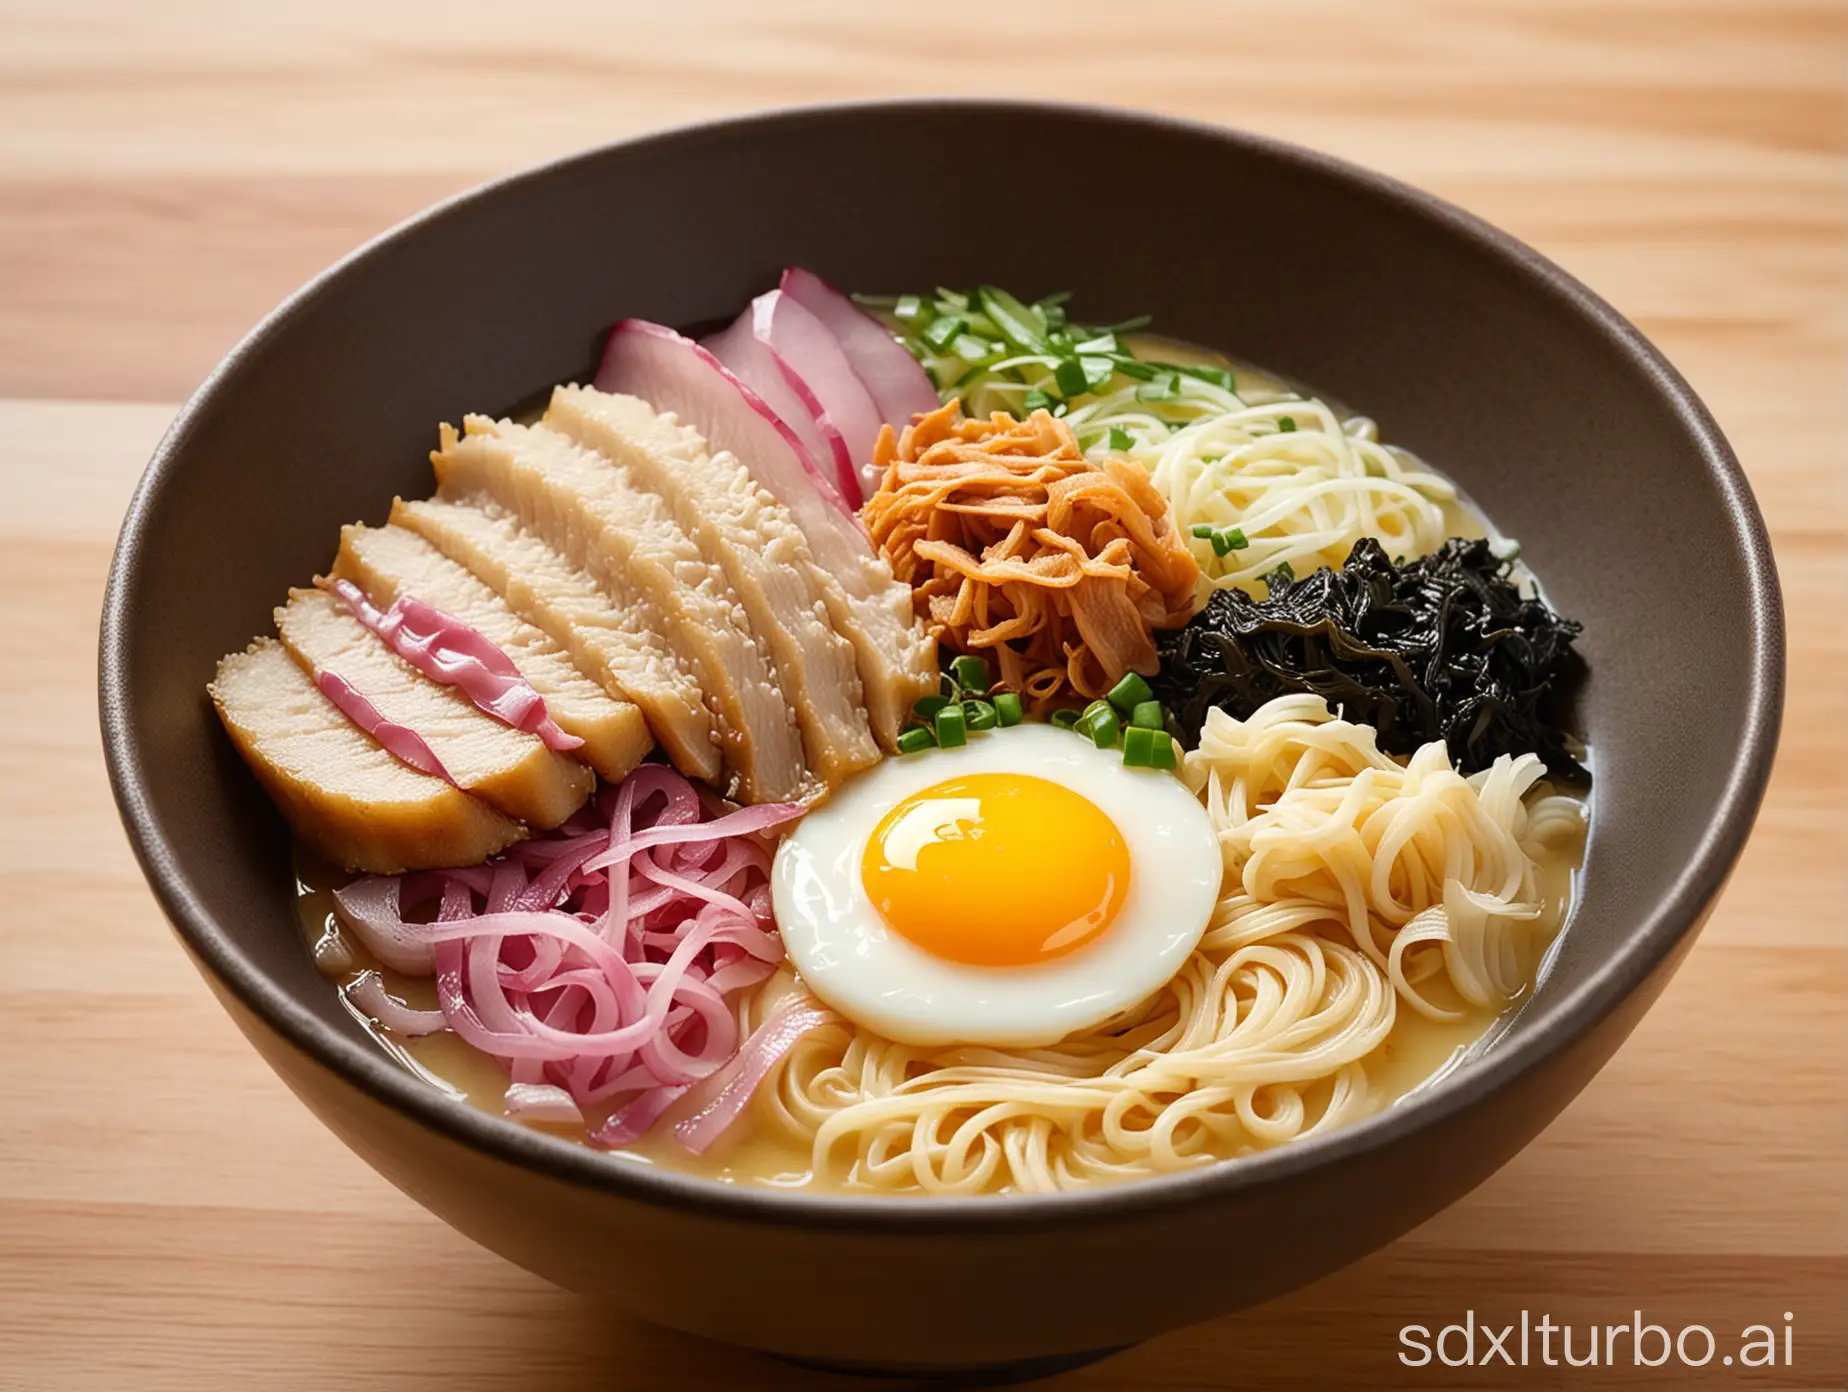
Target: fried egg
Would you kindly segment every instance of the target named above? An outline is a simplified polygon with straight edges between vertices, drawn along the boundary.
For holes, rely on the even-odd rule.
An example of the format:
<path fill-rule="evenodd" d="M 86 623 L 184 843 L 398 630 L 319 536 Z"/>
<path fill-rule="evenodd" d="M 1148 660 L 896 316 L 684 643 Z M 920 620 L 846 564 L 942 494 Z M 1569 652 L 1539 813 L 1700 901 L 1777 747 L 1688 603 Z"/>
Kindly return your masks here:
<path fill-rule="evenodd" d="M 1125 767 L 1120 754 L 1050 725 L 1024 725 L 980 734 L 964 746 L 895 757 L 857 776 L 801 821 L 778 849 L 772 873 L 773 908 L 789 957 L 811 992 L 855 1023 L 904 1044 L 1038 1047 L 1100 1023 L 1158 989 L 1183 965 L 1203 934 L 1219 894 L 1222 860 L 1208 813 L 1180 781 L 1164 771 Z"/>

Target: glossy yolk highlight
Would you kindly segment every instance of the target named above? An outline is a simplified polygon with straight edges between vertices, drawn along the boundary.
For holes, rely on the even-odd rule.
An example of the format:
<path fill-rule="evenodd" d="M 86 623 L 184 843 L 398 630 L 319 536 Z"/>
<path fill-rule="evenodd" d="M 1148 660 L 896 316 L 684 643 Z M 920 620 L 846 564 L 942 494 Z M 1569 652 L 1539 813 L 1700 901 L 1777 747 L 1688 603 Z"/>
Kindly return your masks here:
<path fill-rule="evenodd" d="M 1072 952 L 1107 930 L 1129 891 L 1129 852 L 1115 824 L 1095 804 L 1057 783 L 1027 775 L 996 773 L 965 776 L 938 784 L 899 802 L 881 821 L 866 845 L 862 866 L 864 887 L 888 926 L 937 958 L 981 966 L 1027 966 Z"/>

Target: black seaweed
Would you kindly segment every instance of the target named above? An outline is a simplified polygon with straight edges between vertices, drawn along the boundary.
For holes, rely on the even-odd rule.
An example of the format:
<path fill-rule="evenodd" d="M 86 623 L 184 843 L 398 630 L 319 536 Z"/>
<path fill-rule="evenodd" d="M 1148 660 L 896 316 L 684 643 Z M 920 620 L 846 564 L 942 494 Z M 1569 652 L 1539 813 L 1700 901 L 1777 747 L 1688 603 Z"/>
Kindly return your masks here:
<path fill-rule="evenodd" d="M 1242 719 L 1275 696 L 1308 691 L 1322 696 L 1348 719 L 1375 727 L 1381 750 L 1406 755 L 1433 739 L 1444 739 L 1454 764 L 1464 772 L 1477 772 L 1502 754 L 1537 753 L 1561 779 L 1587 778 L 1558 719 L 1562 686 L 1583 667 L 1572 645 L 1582 627 L 1536 598 L 1524 597 L 1509 577 L 1513 562 L 1496 557 L 1487 541 L 1452 538 L 1433 554 L 1396 566 L 1370 538 L 1357 543 L 1342 570 L 1321 569 L 1301 579 L 1272 575 L 1269 598 L 1258 602 L 1239 590 L 1219 590 L 1186 626 L 1163 636 L 1156 692 L 1171 713 L 1184 746 L 1195 747 L 1208 710 L 1217 706 Z"/>

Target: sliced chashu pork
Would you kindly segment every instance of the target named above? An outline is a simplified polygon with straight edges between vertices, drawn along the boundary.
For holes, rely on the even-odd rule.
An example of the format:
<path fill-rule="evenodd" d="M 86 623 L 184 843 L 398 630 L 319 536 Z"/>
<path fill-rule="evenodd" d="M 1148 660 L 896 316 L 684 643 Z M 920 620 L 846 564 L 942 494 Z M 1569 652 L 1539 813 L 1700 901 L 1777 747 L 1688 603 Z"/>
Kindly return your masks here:
<path fill-rule="evenodd" d="M 681 773 L 712 783 L 723 768 L 714 720 L 694 679 L 637 607 L 621 605 L 600 587 L 594 577 L 524 527 L 512 514 L 487 497 L 459 501 L 427 500 L 394 502 L 392 525 L 415 533 L 497 592 L 514 613 L 555 640 L 579 668 L 612 696 L 631 701 L 642 710 L 651 731 Z"/>
<path fill-rule="evenodd" d="M 292 590 L 289 604 L 276 610 L 276 623 L 284 644 L 307 671 L 332 673 L 368 700 L 384 718 L 410 730 L 422 739 L 458 786 L 513 817 L 543 830 L 560 824 L 585 801 L 595 782 L 588 766 L 548 748 L 538 736 L 516 729 L 478 709 L 461 690 L 431 681 L 395 653 L 350 612 L 342 600 L 321 590 Z"/>
<path fill-rule="evenodd" d="M 652 743 L 642 711 L 630 701 L 614 697 L 578 669 L 571 657 L 552 637 L 517 615 L 494 589 L 417 534 L 402 527 L 345 526 L 332 576 L 356 583 L 379 609 L 388 609 L 402 594 L 411 596 L 469 626 L 499 648 L 546 704 L 547 712 L 560 729 L 584 742 L 574 753 L 609 781 L 620 780 L 646 755 Z"/>
<path fill-rule="evenodd" d="M 321 856 L 350 870 L 392 875 L 408 870 L 477 864 L 517 841 L 524 833 L 518 824 L 442 779 L 407 767 L 355 726 L 316 688 L 299 664 L 274 639 L 261 638 L 246 651 L 222 658 L 209 692 L 236 748 L 303 843 Z"/>
<path fill-rule="evenodd" d="M 733 455 L 711 453 L 697 432 L 635 398 L 570 385 L 556 389 L 544 419 L 545 426 L 624 466 L 638 485 L 659 495 L 704 557 L 720 566 L 769 652 L 776 681 L 796 714 L 810 768 L 830 786 L 877 761 L 880 754 L 869 729 L 852 647 L 832 628 L 813 580 L 814 565 L 806 542 L 787 510 L 754 481 Z"/>
<path fill-rule="evenodd" d="M 877 554 L 857 520 L 818 490 L 797 452 L 780 438 L 786 429 L 739 399 L 740 385 L 700 346 L 658 326 L 624 320 L 610 336 L 597 380 L 602 387 L 635 395 L 697 429 L 714 452 L 731 452 L 767 491 L 786 506 L 807 540 L 818 573 L 817 584 L 835 628 L 854 646 L 873 732 L 890 749 L 915 700 L 938 691 L 937 647 L 915 616 L 910 588 L 895 579 L 887 562 Z"/>
<path fill-rule="evenodd" d="M 652 611 L 670 644 L 696 674 L 716 720 L 727 767 L 736 776 L 740 799 L 753 803 L 803 797 L 813 791 L 792 709 L 773 681 L 765 652 L 724 572 L 704 558 L 659 497 L 639 486 L 625 467 L 551 430 L 473 416 L 466 418 L 464 437 L 445 426 L 440 449 L 432 454 L 441 498 L 455 499 L 485 493 L 516 513 L 523 523 L 591 572 L 618 601 Z"/>

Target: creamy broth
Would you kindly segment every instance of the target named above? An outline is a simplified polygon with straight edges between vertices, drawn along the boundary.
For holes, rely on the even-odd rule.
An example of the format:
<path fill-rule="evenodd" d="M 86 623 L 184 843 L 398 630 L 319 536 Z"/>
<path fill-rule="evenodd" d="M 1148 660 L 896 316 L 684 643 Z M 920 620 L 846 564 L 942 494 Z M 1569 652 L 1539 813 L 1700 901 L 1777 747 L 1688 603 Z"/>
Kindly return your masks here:
<path fill-rule="evenodd" d="M 503 1116 L 507 1075 L 498 1062 L 447 1032 L 406 1040 L 372 1021 L 344 992 L 363 971 L 378 970 L 392 994 L 420 1009 L 437 1007 L 433 982 L 381 969 L 340 926 L 333 910 L 332 890 L 351 878 L 304 853 L 297 853 L 298 915 L 304 941 L 324 973 L 342 988 L 341 1001 L 382 1048 L 431 1085 L 489 1114 Z M 729 1184 L 854 1192 L 855 1186 L 814 1177 L 807 1147 L 754 1122 L 751 1112 L 704 1155 L 692 1156 L 672 1138 L 672 1125 L 685 1107 L 670 1110 L 648 1135 L 631 1146 L 605 1151 L 617 1163 L 657 1165 Z M 1400 1003 L 1391 1034 L 1365 1065 L 1376 1113 L 1450 1077 L 1492 1044 L 1525 1000 L 1525 996 L 1503 1012 L 1473 1012 L 1460 1022 L 1435 1022 Z M 1581 849 L 1575 845 L 1539 863 L 1547 904 L 1546 932 L 1552 945 L 1572 901 Z M 565 1139 L 584 1141 L 584 1127 L 540 1124 L 537 1128 Z M 603 1114 L 592 1113 L 591 1124 L 600 1123 Z"/>

